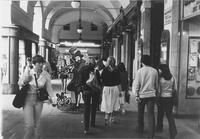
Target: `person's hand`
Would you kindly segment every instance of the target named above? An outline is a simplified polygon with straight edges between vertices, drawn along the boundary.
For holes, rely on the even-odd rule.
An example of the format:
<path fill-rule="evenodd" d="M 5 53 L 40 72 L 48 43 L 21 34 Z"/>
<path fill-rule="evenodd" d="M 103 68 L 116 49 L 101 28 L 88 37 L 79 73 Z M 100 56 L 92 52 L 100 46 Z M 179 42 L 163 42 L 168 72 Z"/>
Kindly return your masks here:
<path fill-rule="evenodd" d="M 30 57 L 29 56 L 26 60 L 26 66 L 32 68 L 32 62 Z"/>
<path fill-rule="evenodd" d="M 140 104 L 141 100 L 138 95 L 137 97 L 136 95 L 135 100 L 138 104 L 139 102 Z"/>

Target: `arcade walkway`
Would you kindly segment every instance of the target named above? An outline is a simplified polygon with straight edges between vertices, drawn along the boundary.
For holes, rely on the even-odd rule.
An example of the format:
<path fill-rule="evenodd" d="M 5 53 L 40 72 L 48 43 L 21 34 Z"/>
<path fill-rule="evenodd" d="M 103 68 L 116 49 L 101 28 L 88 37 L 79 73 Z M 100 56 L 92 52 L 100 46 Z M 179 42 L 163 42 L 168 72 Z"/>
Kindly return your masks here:
<path fill-rule="evenodd" d="M 144 138 L 148 135 L 146 129 L 143 136 L 139 136 L 136 132 L 135 129 L 137 118 L 137 114 L 135 102 L 131 99 L 131 104 L 126 106 L 127 112 L 125 115 L 119 114 L 117 122 L 109 126 L 104 127 L 104 115 L 98 111 L 97 115 L 96 122 L 97 127 L 91 129 L 91 134 L 87 135 L 83 135 L 83 125 L 81 122 L 84 116 L 80 113 L 65 113 L 60 111 L 56 108 L 49 105 L 45 104 L 41 120 L 41 125 L 43 137 L 42 139 L 54 139 L 77 138 L 132 138 Z M 23 119 L 22 110 L 16 109 L 11 105 L 14 95 L 2 95 L 1 98 L 1 104 L 2 112 L 1 116 L 2 121 L 1 126 L 1 135 L 0 139 L 22 139 L 23 131 Z M 200 139 L 200 129 L 197 128 L 197 121 L 194 117 L 176 116 L 176 121 L 178 132 L 177 139 Z M 168 139 L 168 126 L 166 118 L 164 124 L 164 133 L 156 133 L 155 139 Z M 60 89 L 60 81 L 56 80 L 52 80 L 54 90 L 58 92 Z"/>

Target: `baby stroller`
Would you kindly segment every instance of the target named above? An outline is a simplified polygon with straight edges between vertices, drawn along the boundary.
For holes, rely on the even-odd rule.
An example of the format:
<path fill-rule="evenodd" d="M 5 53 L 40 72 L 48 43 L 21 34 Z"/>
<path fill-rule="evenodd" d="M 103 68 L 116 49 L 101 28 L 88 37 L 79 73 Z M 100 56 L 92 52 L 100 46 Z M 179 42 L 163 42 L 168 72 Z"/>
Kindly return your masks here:
<path fill-rule="evenodd" d="M 64 92 L 61 92 L 61 94 L 58 93 L 56 94 L 57 98 L 57 103 L 52 105 L 55 107 L 57 106 L 57 108 L 61 111 L 66 112 L 70 111 L 72 106 L 72 102 L 71 97 L 67 97 Z"/>

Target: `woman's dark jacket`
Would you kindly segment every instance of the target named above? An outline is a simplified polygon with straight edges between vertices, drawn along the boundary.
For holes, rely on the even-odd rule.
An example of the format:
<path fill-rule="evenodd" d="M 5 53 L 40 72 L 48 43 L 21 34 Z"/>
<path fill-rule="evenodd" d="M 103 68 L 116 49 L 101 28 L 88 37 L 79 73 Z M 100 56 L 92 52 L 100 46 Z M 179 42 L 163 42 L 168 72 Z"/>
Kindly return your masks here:
<path fill-rule="evenodd" d="M 81 86 L 82 91 L 85 90 L 91 90 L 91 89 L 86 83 L 86 82 L 89 78 L 90 71 L 91 72 L 95 71 L 94 70 L 94 66 L 92 65 L 87 65 L 83 66 L 80 70 L 79 75 L 79 86 Z"/>

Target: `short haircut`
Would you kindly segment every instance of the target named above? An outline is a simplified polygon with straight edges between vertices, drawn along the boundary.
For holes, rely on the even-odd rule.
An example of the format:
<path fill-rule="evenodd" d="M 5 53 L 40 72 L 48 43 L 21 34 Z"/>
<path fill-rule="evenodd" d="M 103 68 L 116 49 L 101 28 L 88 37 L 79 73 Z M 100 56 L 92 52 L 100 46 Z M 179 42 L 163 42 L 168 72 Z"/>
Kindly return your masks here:
<path fill-rule="evenodd" d="M 142 63 L 146 65 L 150 66 L 151 62 L 150 61 L 150 56 L 148 55 L 142 55 L 141 60 Z"/>
<path fill-rule="evenodd" d="M 35 66 L 36 63 L 44 63 L 45 62 L 44 58 L 40 55 L 36 55 L 32 58 L 32 62 Z"/>

